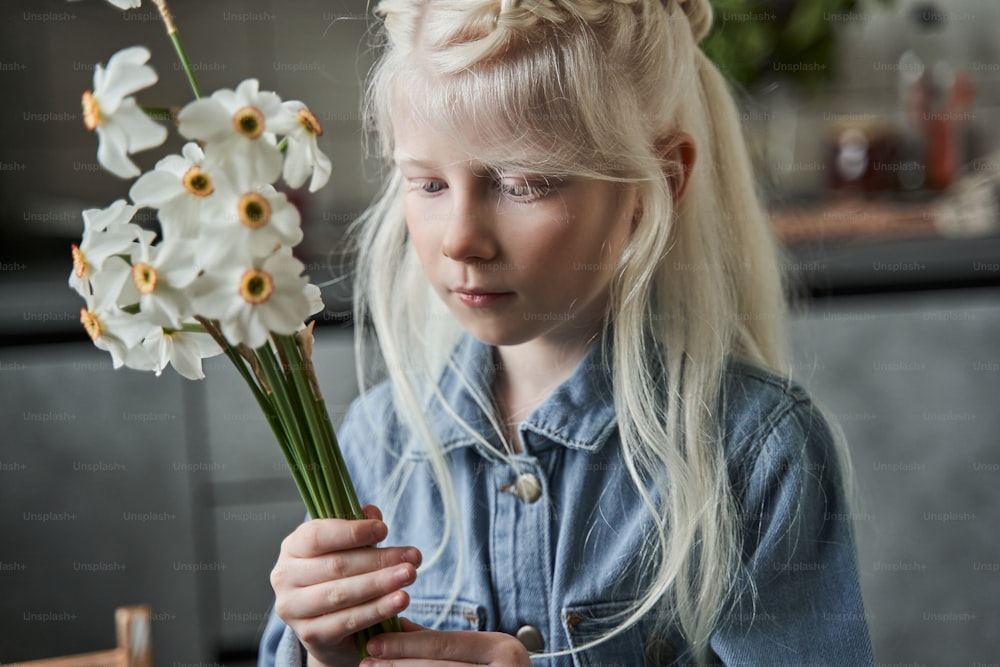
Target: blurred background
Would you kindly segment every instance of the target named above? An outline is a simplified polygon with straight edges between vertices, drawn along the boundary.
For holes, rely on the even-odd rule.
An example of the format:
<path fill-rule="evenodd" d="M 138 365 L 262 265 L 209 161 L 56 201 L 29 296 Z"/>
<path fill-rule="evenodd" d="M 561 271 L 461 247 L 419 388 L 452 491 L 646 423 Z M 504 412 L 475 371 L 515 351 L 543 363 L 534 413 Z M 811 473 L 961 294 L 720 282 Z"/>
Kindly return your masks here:
<path fill-rule="evenodd" d="M 1000 662 L 995 632 L 1000 623 L 1000 484 L 1000 151 L 1000 4 L 992 0 L 716 0 L 716 27 L 704 47 L 737 86 L 744 125 L 777 232 L 786 244 L 795 375 L 836 418 L 851 444 L 863 504 L 857 514 L 861 575 L 877 661 L 887 665 L 968 665 Z M 267 577 L 282 539 L 304 514 L 287 469 L 244 385 L 223 359 L 207 361 L 205 382 L 187 382 L 168 370 L 161 378 L 111 369 L 110 357 L 94 348 L 78 323 L 81 301 L 65 284 L 71 268 L 70 247 L 82 235 L 81 211 L 126 197 L 129 185 L 97 167 L 96 138 L 83 128 L 79 95 L 92 86 L 93 67 L 127 45 L 146 44 L 161 81 L 139 99 L 153 105 L 184 104 L 191 95 L 153 6 L 122 12 L 102 1 L 8 0 L 0 11 L 0 79 L 6 92 L 0 114 L 0 392 L 0 663 L 114 646 L 113 609 L 121 604 L 150 603 L 157 665 L 250 664 L 272 596 Z M 349 309 L 349 260 L 342 251 L 342 233 L 378 188 L 378 168 L 365 159 L 358 109 L 361 82 L 372 60 L 365 0 L 177 0 L 171 4 L 203 91 L 211 91 L 256 76 L 264 89 L 307 102 L 324 127 L 321 146 L 334 161 L 334 175 L 324 191 L 298 200 L 307 237 L 299 252 L 314 282 L 322 283 L 327 309 L 319 315 L 317 363 L 335 421 L 355 395 Z M 166 147 L 135 156 L 143 170 L 181 145 L 174 137 Z"/>

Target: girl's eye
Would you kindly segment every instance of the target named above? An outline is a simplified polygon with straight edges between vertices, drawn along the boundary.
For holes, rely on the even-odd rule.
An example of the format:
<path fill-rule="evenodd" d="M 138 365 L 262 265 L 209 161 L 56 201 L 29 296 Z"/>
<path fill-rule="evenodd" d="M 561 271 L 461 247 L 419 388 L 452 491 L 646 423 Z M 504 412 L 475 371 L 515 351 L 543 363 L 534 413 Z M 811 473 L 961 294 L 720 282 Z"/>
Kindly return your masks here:
<path fill-rule="evenodd" d="M 427 179 L 412 179 L 408 185 L 408 190 L 415 191 L 419 191 L 425 194 L 436 194 L 444 190 L 446 186 L 443 181 Z"/>
<path fill-rule="evenodd" d="M 513 179 L 509 178 L 498 181 L 497 186 L 500 192 L 509 199 L 521 202 L 529 202 L 538 200 L 548 194 L 551 188 L 547 182 L 531 182 L 522 178 Z"/>

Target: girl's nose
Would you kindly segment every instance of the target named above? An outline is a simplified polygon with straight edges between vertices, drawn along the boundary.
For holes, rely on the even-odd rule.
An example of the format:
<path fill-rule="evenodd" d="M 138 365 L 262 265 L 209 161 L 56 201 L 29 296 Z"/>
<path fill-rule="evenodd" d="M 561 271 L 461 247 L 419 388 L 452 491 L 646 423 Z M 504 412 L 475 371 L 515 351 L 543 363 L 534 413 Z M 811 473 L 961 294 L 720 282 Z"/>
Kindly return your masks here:
<path fill-rule="evenodd" d="M 465 262 L 474 261 L 489 261 L 495 258 L 499 250 L 493 227 L 495 220 L 495 202 L 490 202 L 472 193 L 460 193 L 453 190 L 452 206 L 444 223 L 444 233 L 441 243 L 443 255 L 455 261 Z"/>

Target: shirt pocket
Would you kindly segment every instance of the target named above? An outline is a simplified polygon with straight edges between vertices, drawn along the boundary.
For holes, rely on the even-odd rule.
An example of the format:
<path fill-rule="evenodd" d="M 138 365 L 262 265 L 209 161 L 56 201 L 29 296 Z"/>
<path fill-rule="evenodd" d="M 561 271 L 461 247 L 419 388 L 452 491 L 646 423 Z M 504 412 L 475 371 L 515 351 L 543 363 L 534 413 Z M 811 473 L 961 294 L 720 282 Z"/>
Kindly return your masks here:
<path fill-rule="evenodd" d="M 426 627 L 448 631 L 464 630 L 483 631 L 487 627 L 485 607 L 463 598 L 457 598 L 450 606 L 447 599 L 435 599 L 412 597 L 409 606 L 400 615 Z"/>
<path fill-rule="evenodd" d="M 646 636 L 643 629 L 645 625 L 640 621 L 619 634 L 601 643 L 572 655 L 574 667 L 667 667 L 675 664 L 676 655 L 672 642 L 666 639 Z M 575 649 L 604 636 L 618 627 L 628 616 L 627 612 L 632 602 L 610 602 L 586 603 L 566 606 L 561 615 L 561 622 L 568 638 L 570 648 Z"/>

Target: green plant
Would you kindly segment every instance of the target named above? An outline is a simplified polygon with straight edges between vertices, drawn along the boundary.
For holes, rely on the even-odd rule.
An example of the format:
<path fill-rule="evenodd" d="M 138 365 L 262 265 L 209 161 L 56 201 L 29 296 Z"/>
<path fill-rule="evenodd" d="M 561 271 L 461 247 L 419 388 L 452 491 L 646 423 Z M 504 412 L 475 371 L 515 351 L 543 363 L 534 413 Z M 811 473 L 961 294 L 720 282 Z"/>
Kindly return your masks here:
<path fill-rule="evenodd" d="M 870 14 L 860 9 L 859 5 L 870 7 L 891 4 L 893 0 L 871 0 L 867 3 L 856 0 L 710 0 L 716 13 L 713 28 L 704 43 L 704 51 L 732 82 L 751 88 L 762 82 L 783 78 L 809 90 L 820 87 L 833 77 L 836 65 L 835 54 L 837 29 L 849 21 L 866 21 Z"/>

